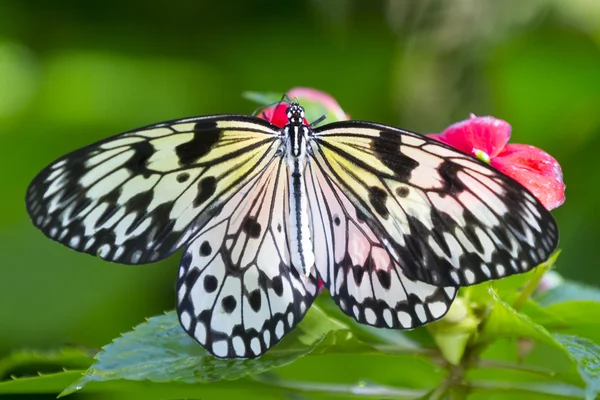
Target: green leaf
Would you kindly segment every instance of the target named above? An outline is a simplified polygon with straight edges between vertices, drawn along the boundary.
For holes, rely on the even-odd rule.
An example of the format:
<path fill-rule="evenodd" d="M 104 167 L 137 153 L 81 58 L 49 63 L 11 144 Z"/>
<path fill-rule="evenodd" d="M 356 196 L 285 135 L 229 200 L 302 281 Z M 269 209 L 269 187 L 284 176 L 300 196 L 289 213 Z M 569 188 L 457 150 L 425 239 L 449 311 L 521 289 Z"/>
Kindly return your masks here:
<path fill-rule="evenodd" d="M 547 328 L 553 332 L 576 335 L 581 337 L 585 337 L 595 342 L 600 343 L 600 319 L 596 317 L 600 314 L 600 303 L 593 301 L 567 301 L 565 302 L 552 304 L 544 310 L 563 321 L 565 325 L 555 326 L 552 325 Z"/>
<path fill-rule="evenodd" d="M 566 321 L 559 316 L 536 303 L 533 299 L 529 299 L 524 301 L 518 311 L 520 313 L 526 315 L 538 324 L 543 325 L 546 329 L 554 328 L 567 327 L 568 325 Z M 520 294 L 514 293 L 502 296 L 503 301 L 510 305 L 515 303 Z"/>
<path fill-rule="evenodd" d="M 258 382 L 264 382 L 276 387 L 292 390 L 295 392 L 316 393 L 328 394 L 337 397 L 341 395 L 345 398 L 352 397 L 377 398 L 408 399 L 412 399 L 426 395 L 425 391 L 412 388 L 396 387 L 387 386 L 363 380 L 355 384 L 348 384 L 312 382 L 279 379 L 268 374 L 263 374 L 256 378 Z"/>
<path fill-rule="evenodd" d="M 544 327 L 536 323 L 529 317 L 516 311 L 505 302 L 500 299 L 494 290 L 490 288 L 488 291 L 493 301 L 493 307 L 485 322 L 478 339 L 481 342 L 490 342 L 498 338 L 504 338 L 508 337 L 517 338 L 530 338 L 540 342 L 564 351 L 564 349 L 552 336 Z"/>
<path fill-rule="evenodd" d="M 552 304 L 573 300 L 589 300 L 597 302 L 600 302 L 600 289 L 587 285 L 570 281 L 566 281 L 554 288 L 541 293 L 535 296 L 535 300 L 543 306 L 548 306 Z"/>
<path fill-rule="evenodd" d="M 531 400 L 546 400 L 572 398 L 581 399 L 585 392 L 580 388 L 568 384 L 545 382 L 541 383 L 501 382 L 477 382 L 473 384 L 474 388 L 470 390 L 469 400 L 505 399 L 518 400 L 516 399 Z"/>
<path fill-rule="evenodd" d="M 343 313 L 330 296 L 319 296 L 315 302 L 321 310 L 331 318 L 342 321 L 349 326 L 354 335 L 360 340 L 367 343 L 379 343 L 393 346 L 399 349 L 412 350 L 416 353 L 423 348 L 419 343 L 409 338 L 407 331 L 390 329 L 382 329 L 359 323 L 354 319 Z M 423 328 L 414 330 L 420 332 L 427 334 L 427 330 Z"/>
<path fill-rule="evenodd" d="M 96 357 L 97 361 L 85 374 L 82 378 L 66 389 L 61 395 L 69 394 L 94 381 L 106 381 L 118 379 L 135 380 L 147 380 L 157 382 L 179 381 L 184 382 L 207 382 L 222 379 L 238 379 L 250 374 L 256 374 L 288 364 L 296 359 L 313 351 L 320 353 L 331 351 L 356 352 L 372 352 L 376 350 L 356 340 L 346 326 L 324 314 L 318 307 L 314 306 L 309 309 L 303 321 L 277 345 L 262 357 L 249 360 L 224 360 L 215 358 L 207 353 L 203 348 L 189 337 L 180 326 L 175 312 L 151 318 L 105 347 Z"/>
<path fill-rule="evenodd" d="M 594 400 L 600 389 L 600 346 L 584 338 L 568 335 L 555 334 L 554 338 L 561 343 L 567 350 L 572 360 L 577 364 L 578 370 L 581 376 L 586 383 L 586 400 Z"/>
<path fill-rule="evenodd" d="M 91 382 L 86 385 L 84 393 L 109 393 L 110 399 L 121 400 L 132 400 L 136 399 L 147 400 L 158 400 L 187 398 L 218 399 L 229 398 L 262 399 L 280 399 L 285 393 L 282 389 L 263 384 L 249 379 L 240 379 L 233 385 L 228 381 L 215 382 L 208 384 L 192 384 L 180 382 L 158 383 L 143 381 L 114 380 L 106 382 Z M 7 394 L 25 394 L 40 393 L 58 394 L 65 387 L 76 379 L 80 378 L 84 371 L 70 371 L 66 372 L 23 378 L 0 382 L 0 395 Z"/>
<path fill-rule="evenodd" d="M 92 355 L 82 349 L 76 348 L 63 348 L 61 349 L 47 351 L 31 350 L 24 350 L 13 352 L 8 356 L 0 360 L 0 380 L 6 379 L 9 376 L 19 376 L 41 372 L 46 373 L 62 371 L 64 369 L 84 369 L 89 367 L 93 361 Z"/>
<path fill-rule="evenodd" d="M 58 393 L 66 386 L 75 380 L 81 377 L 83 370 L 77 371 L 70 371 L 30 377 L 18 378 L 0 382 L 0 394 L 13 394 L 36 393 Z"/>
<path fill-rule="evenodd" d="M 501 382 L 561 382 L 584 388 L 585 383 L 578 373 L 577 368 L 571 361 L 566 351 L 560 352 L 543 344 L 537 343 L 529 339 L 516 340 L 512 338 L 496 340 L 479 355 L 479 359 L 471 363 L 469 368 L 465 375 L 468 380 L 472 381 L 491 380 Z"/>
<path fill-rule="evenodd" d="M 535 323 L 531 318 L 517 312 L 506 303 L 500 300 L 493 290 L 489 290 L 494 302 L 494 306 L 482 330 L 479 340 L 485 342 L 501 337 L 530 338 L 555 348 L 566 354 L 576 365 L 581 376 L 587 384 L 586 393 L 586 399 L 594 399 L 600 387 L 600 347 L 586 339 L 574 336 L 556 334 L 552 335 L 543 327 Z"/>
<path fill-rule="evenodd" d="M 262 92 L 246 91 L 242 93 L 242 97 L 248 100 L 258 104 L 261 106 L 267 106 L 272 105 L 282 100 L 283 93 L 269 92 Z"/>

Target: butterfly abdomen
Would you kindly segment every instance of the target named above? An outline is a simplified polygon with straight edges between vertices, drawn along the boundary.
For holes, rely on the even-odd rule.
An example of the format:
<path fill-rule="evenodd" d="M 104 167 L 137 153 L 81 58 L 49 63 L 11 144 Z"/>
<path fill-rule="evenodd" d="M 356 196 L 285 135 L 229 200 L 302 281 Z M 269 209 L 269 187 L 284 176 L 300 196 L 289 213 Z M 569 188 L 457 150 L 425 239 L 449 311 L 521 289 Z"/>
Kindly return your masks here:
<path fill-rule="evenodd" d="M 304 180 L 302 173 L 302 162 L 297 158 L 288 165 L 290 176 L 290 239 L 290 246 L 292 264 L 301 272 L 308 277 L 315 260 L 310 232 L 309 221 L 308 206 L 306 196 L 306 190 Z"/>

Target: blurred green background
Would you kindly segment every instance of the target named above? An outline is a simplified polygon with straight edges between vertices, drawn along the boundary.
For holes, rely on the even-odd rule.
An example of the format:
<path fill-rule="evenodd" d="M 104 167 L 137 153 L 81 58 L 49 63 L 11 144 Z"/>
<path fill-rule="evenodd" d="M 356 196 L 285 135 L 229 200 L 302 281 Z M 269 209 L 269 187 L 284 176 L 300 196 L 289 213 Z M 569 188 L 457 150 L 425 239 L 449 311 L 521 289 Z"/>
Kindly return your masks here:
<path fill-rule="evenodd" d="M 549 0 L 363 1 L 359 0 L 253 1 L 231 3 L 224 1 L 89 1 L 63 0 L 48 2 L 0 0 L 0 172 L 2 192 L 0 201 L 0 356 L 23 347 L 48 348 L 71 343 L 95 349 L 150 316 L 175 307 L 174 286 L 179 257 L 144 267 L 120 266 L 72 251 L 47 239 L 30 224 L 23 205 L 27 184 L 42 167 L 67 152 L 104 137 L 161 120 L 214 113 L 251 113 L 256 106 L 240 97 L 244 90 L 284 92 L 295 86 L 309 86 L 331 93 L 353 118 L 382 122 L 423 133 L 438 132 L 451 123 L 466 118 L 470 112 L 502 118 L 513 124 L 512 142 L 534 144 L 556 157 L 562 165 L 567 187 L 567 203 L 554 212 L 560 228 L 562 253 L 557 270 L 566 277 L 595 284 L 600 283 L 598 262 L 600 173 L 597 156 L 600 151 L 600 2 L 593 0 Z"/>

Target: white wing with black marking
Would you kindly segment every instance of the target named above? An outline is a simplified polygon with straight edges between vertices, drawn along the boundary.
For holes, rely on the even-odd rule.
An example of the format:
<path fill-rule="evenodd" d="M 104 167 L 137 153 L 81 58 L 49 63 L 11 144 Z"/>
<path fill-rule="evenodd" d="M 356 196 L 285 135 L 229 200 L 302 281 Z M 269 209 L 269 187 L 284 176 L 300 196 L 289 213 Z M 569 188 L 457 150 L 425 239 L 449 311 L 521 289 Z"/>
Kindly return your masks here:
<path fill-rule="evenodd" d="M 454 287 L 439 287 L 409 279 L 397 262 L 392 259 L 385 247 L 364 220 L 362 215 L 343 192 L 314 162 L 307 166 L 306 173 L 307 189 L 311 214 L 311 224 L 315 246 L 316 269 L 332 297 L 343 312 L 355 318 L 358 322 L 378 327 L 402 329 L 411 329 L 436 320 L 446 314 L 458 290 Z"/>
<path fill-rule="evenodd" d="M 44 234 L 78 251 L 100 256 L 108 260 L 128 264 L 139 264 L 153 262 L 166 257 L 185 243 L 187 239 L 208 221 L 216 208 L 232 195 L 233 191 L 261 171 L 272 161 L 281 142 L 279 129 L 264 121 L 247 116 L 221 115 L 180 120 L 162 123 L 135 130 L 106 139 L 71 153 L 54 162 L 37 175 L 28 188 L 26 199 L 27 210 L 33 222 Z"/>
<path fill-rule="evenodd" d="M 315 273 L 307 277 L 291 266 L 288 230 L 289 212 L 289 189 L 288 174 L 284 159 L 280 158 L 267 167 L 265 171 L 242 187 L 201 230 L 186 249 L 180 267 L 178 285 L 178 312 L 181 323 L 185 330 L 210 352 L 218 357 L 252 358 L 259 356 L 281 340 L 283 336 L 298 324 L 312 303 L 317 293 L 317 285 Z"/>
<path fill-rule="evenodd" d="M 546 260 L 556 248 L 558 241 L 558 230 L 551 215 L 532 194 L 521 185 L 490 166 L 472 157 L 427 137 L 387 126 L 363 122 L 350 121 L 330 124 L 315 130 L 310 149 L 316 164 L 341 190 L 364 216 L 369 226 L 407 276 L 420 281 L 439 286 L 464 286 L 527 271 Z"/>

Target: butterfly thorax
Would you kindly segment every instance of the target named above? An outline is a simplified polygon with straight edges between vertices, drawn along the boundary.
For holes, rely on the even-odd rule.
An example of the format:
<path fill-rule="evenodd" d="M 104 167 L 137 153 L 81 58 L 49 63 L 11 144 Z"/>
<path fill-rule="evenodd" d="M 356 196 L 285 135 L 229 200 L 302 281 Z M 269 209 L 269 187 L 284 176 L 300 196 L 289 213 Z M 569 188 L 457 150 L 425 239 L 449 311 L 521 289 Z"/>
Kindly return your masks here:
<path fill-rule="evenodd" d="M 308 137 L 309 129 L 308 127 L 304 125 L 304 109 L 300 106 L 296 104 L 291 104 L 288 108 L 287 113 L 288 123 L 284 128 L 284 133 L 287 143 L 287 149 L 288 157 L 299 157 L 303 158 L 306 153 L 306 141 Z"/>
<path fill-rule="evenodd" d="M 288 123 L 283 129 L 286 145 L 286 160 L 288 169 L 290 186 L 289 191 L 290 219 L 289 223 L 291 260 L 293 265 L 300 272 L 308 276 L 315 261 L 310 233 L 308 207 L 305 182 L 303 175 L 304 166 L 306 162 L 306 147 L 310 130 L 304 123 L 304 109 L 296 104 L 291 104 L 287 111 Z"/>

